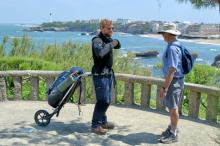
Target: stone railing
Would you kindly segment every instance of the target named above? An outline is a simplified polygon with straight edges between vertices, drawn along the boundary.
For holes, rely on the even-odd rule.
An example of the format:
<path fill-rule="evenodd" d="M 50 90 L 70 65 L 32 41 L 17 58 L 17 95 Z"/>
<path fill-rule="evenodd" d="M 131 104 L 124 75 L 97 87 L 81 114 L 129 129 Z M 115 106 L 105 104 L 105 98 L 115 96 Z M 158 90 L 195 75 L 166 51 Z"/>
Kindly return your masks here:
<path fill-rule="evenodd" d="M 22 80 L 30 80 L 30 91 L 32 100 L 39 100 L 39 81 L 42 80 L 46 81 L 47 88 L 50 86 L 60 72 L 61 71 L 0 71 L 0 100 L 7 100 L 7 93 L 6 95 L 7 88 L 5 79 L 9 77 L 13 79 L 14 87 L 13 86 L 14 98 L 16 100 L 22 100 Z M 159 90 L 163 84 L 164 80 L 159 78 L 139 76 L 135 75 L 125 74 L 116 73 L 116 80 L 124 82 L 124 91 L 123 95 L 124 97 L 124 101 L 126 105 L 130 105 L 134 104 L 134 86 L 137 84 L 141 85 L 141 95 L 140 100 L 141 98 L 140 106 L 143 108 L 150 108 L 150 103 L 152 88 L 154 85 L 157 88 L 156 93 L 156 110 L 162 110 L 164 109 L 159 98 Z M 185 83 L 185 90 L 189 90 L 189 116 L 193 118 L 198 118 L 200 104 L 201 94 L 207 94 L 206 120 L 216 122 L 217 120 L 217 111 L 216 106 L 219 99 L 220 93 L 220 89 L 213 87 L 206 86 L 195 84 Z M 86 93 L 86 78 L 90 76 L 88 76 L 82 79 L 83 87 L 82 96 L 82 100 L 85 101 Z M 112 103 L 115 103 L 117 99 L 117 91 L 114 89 L 112 90 L 113 94 Z"/>

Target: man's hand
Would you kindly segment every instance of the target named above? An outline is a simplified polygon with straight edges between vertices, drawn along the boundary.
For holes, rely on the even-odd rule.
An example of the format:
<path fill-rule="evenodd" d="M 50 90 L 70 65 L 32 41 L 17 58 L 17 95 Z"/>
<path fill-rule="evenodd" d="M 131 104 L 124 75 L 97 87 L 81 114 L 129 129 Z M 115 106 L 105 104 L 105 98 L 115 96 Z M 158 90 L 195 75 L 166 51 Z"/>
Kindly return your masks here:
<path fill-rule="evenodd" d="M 116 40 L 113 40 L 112 43 L 114 48 L 120 43 Z"/>
<path fill-rule="evenodd" d="M 162 88 L 160 90 L 160 99 L 162 99 L 166 96 L 167 92 L 167 90 Z"/>

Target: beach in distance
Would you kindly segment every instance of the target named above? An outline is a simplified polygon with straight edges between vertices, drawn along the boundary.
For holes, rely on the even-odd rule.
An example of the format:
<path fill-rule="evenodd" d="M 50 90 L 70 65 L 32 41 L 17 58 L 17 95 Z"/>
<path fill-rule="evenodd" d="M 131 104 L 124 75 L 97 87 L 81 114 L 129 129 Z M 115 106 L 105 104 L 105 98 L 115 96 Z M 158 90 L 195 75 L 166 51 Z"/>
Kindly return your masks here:
<path fill-rule="evenodd" d="M 180 39 L 180 41 L 195 42 L 193 43 L 203 44 L 218 45 L 220 45 L 220 39 Z M 161 34 L 144 34 L 139 36 L 142 36 L 140 37 L 152 38 L 159 39 L 163 39 L 163 38 Z"/>

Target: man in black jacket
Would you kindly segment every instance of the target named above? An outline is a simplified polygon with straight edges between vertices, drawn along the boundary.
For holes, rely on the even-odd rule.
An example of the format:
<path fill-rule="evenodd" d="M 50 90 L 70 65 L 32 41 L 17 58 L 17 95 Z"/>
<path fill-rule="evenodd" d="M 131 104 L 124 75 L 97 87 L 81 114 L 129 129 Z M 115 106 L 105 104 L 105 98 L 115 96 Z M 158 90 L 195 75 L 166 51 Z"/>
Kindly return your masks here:
<path fill-rule="evenodd" d="M 105 19 L 101 21 L 100 26 L 100 33 L 92 39 L 92 51 L 94 64 L 92 68 L 93 79 L 94 87 L 95 85 L 96 101 L 92 121 L 92 127 L 91 131 L 97 134 L 102 135 L 106 134 L 107 131 L 114 128 L 114 124 L 109 122 L 107 122 L 107 119 L 106 112 L 110 104 L 111 100 L 111 96 L 112 82 L 114 78 L 114 73 L 112 69 L 113 61 L 113 49 L 119 49 L 120 47 L 120 42 L 117 40 L 113 40 L 111 37 L 113 33 L 113 25 L 111 20 L 110 20 Z"/>

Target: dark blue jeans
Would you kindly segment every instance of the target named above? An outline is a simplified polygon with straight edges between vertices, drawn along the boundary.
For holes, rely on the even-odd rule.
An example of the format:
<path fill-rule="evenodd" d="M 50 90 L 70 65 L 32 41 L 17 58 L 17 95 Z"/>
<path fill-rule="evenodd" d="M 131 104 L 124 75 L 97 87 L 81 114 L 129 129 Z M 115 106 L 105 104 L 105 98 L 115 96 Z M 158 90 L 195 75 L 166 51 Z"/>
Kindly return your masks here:
<path fill-rule="evenodd" d="M 99 76 L 93 76 L 93 81 L 95 88 L 96 98 L 96 102 L 93 114 L 92 123 L 92 128 L 96 128 L 101 125 L 106 123 L 107 121 L 107 119 L 106 112 L 111 102 L 111 98 L 112 82 L 112 75 L 105 75 L 101 76 L 101 75 Z"/>

